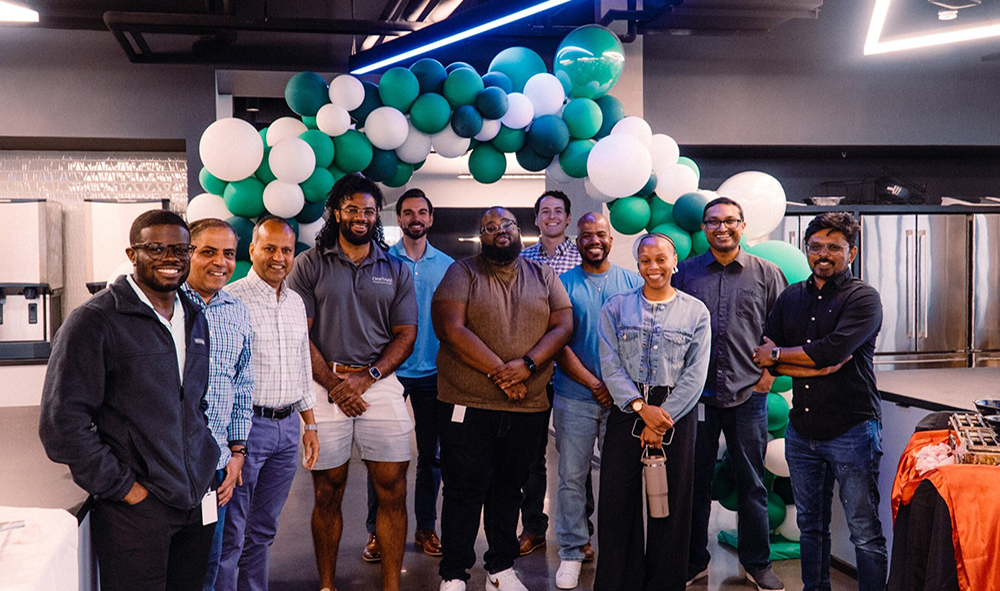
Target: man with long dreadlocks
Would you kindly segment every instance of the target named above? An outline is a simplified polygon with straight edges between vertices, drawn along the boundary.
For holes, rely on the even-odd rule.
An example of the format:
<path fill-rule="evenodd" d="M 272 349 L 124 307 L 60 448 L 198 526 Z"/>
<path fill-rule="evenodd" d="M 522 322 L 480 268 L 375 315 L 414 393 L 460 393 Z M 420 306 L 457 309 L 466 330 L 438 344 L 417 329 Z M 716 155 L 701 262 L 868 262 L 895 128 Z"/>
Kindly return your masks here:
<path fill-rule="evenodd" d="M 312 524 L 316 560 L 323 590 L 334 590 L 337 556 L 343 525 L 341 503 L 345 488 L 352 443 L 357 446 L 371 476 L 379 501 L 376 533 L 382 552 L 381 567 L 383 590 L 398 590 L 407 527 L 406 496 L 406 471 L 411 457 L 410 436 L 413 426 L 403 398 L 403 387 L 393 372 L 412 352 L 417 332 L 417 310 L 412 273 L 402 261 L 387 252 L 378 215 L 384 199 L 377 185 L 358 173 L 342 177 L 334 186 L 326 205 L 330 218 L 318 236 L 315 247 L 299 255 L 288 283 L 304 300 L 308 318 L 313 379 L 327 392 L 327 401 L 319 400 L 315 409 L 320 445 L 319 458 L 312 470 L 315 496 Z"/>

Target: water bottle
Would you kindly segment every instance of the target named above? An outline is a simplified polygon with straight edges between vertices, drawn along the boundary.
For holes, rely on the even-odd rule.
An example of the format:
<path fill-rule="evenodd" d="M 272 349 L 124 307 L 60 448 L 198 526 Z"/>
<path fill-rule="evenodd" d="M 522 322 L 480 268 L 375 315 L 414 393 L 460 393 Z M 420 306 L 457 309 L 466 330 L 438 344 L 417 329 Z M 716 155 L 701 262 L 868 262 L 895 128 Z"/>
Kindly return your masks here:
<path fill-rule="evenodd" d="M 644 466 L 643 470 L 647 499 L 650 516 L 654 518 L 664 518 L 669 516 L 668 486 L 665 455 L 661 450 L 659 455 L 649 455 L 650 448 L 646 446 L 641 459 Z"/>

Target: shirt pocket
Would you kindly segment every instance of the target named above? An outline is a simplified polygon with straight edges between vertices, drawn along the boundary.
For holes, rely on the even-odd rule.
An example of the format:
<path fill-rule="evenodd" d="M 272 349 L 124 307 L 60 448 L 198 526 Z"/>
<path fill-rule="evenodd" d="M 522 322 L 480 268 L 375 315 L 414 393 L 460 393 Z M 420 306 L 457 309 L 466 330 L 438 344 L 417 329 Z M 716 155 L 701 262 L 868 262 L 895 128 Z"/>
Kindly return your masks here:
<path fill-rule="evenodd" d="M 638 364 L 642 358 L 642 333 L 639 327 L 620 327 L 617 331 L 618 346 L 619 344 L 618 352 L 623 362 L 623 366 L 630 367 Z"/>
<path fill-rule="evenodd" d="M 757 323 L 762 323 L 765 304 L 763 294 L 757 290 L 741 288 L 737 290 L 736 313 L 738 317 Z"/>
<path fill-rule="evenodd" d="M 683 365 L 685 357 L 692 339 L 692 333 L 674 329 L 666 329 L 661 334 L 662 351 L 661 355 L 668 361 L 675 376 Z"/>

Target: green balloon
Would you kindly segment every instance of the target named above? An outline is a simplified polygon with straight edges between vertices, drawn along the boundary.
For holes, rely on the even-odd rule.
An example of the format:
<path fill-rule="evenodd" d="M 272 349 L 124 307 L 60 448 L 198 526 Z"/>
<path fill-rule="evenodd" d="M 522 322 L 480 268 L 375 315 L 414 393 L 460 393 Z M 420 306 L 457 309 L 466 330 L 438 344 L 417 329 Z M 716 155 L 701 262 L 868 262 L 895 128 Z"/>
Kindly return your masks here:
<path fill-rule="evenodd" d="M 655 172 L 651 172 L 650 176 L 647 182 L 636 194 L 637 196 L 648 197 L 652 195 L 656 187 L 657 182 L 657 178 Z"/>
<path fill-rule="evenodd" d="M 768 493 L 768 505 L 767 509 L 769 529 L 773 530 L 782 524 L 786 516 L 786 506 L 781 497 L 773 492 Z"/>
<path fill-rule="evenodd" d="M 320 219 L 324 213 L 325 207 L 325 202 L 321 201 L 316 202 L 307 202 L 299 214 L 295 216 L 295 220 L 301 224 L 310 224 Z"/>
<path fill-rule="evenodd" d="M 616 201 L 610 211 L 610 222 L 614 229 L 623 234 L 629 235 L 636 234 L 644 229 L 650 218 L 650 207 L 646 199 L 639 197 L 626 197 Z"/>
<path fill-rule="evenodd" d="M 620 78 L 624 67 L 624 49 L 618 37 L 608 29 L 600 25 L 590 24 L 576 29 L 567 35 L 559 45 L 553 61 L 553 71 L 570 97 L 596 99 L 605 95 L 613 88 Z"/>
<path fill-rule="evenodd" d="M 482 79 L 476 71 L 468 68 L 459 68 L 450 73 L 444 84 L 444 96 L 452 107 L 455 108 L 465 105 L 472 105 L 475 101 L 476 97 L 484 88 Z"/>
<path fill-rule="evenodd" d="M 285 218 L 285 222 L 289 224 L 295 235 L 298 239 L 299 231 L 299 223 L 293 218 Z"/>
<path fill-rule="evenodd" d="M 416 75 L 408 69 L 401 67 L 392 67 L 381 76 L 378 87 L 379 95 L 383 105 L 395 108 L 403 113 L 407 113 L 420 93 L 420 85 Z"/>
<path fill-rule="evenodd" d="M 291 77 L 285 88 L 285 99 L 292 111 L 301 116 L 307 116 L 314 117 L 319 109 L 324 105 L 330 102 L 329 97 L 329 86 L 323 78 L 314 72 L 301 72 Z"/>
<path fill-rule="evenodd" d="M 266 139 L 268 128 L 264 128 L 258 131 L 259 134 L 262 140 L 265 147 L 267 146 L 267 142 Z"/>
<path fill-rule="evenodd" d="M 307 180 L 299 184 L 302 190 L 307 203 L 324 203 L 326 200 L 335 182 L 334 176 L 329 169 L 317 167 Z"/>
<path fill-rule="evenodd" d="M 720 504 L 726 509 L 732 511 L 736 511 L 738 507 L 738 500 L 736 487 L 734 486 L 732 491 L 727 495 L 719 499 Z"/>
<path fill-rule="evenodd" d="M 699 255 L 703 254 L 709 250 L 710 246 L 704 233 L 705 232 L 699 230 L 699 231 L 692 234 L 692 251 L 695 255 Z"/>
<path fill-rule="evenodd" d="M 651 207 L 651 218 L 646 230 L 651 232 L 653 228 L 662 224 L 675 223 L 673 215 L 673 205 L 665 202 L 654 195 L 649 198 L 649 202 Z"/>
<path fill-rule="evenodd" d="M 530 146 L 526 145 L 517 151 L 515 155 L 518 162 L 524 169 L 534 172 L 539 172 L 545 169 L 551 164 L 553 158 L 536 153 Z"/>
<path fill-rule="evenodd" d="M 356 121 L 358 130 L 363 128 L 369 114 L 376 109 L 383 106 L 379 94 L 378 87 L 373 83 L 366 81 L 362 81 L 364 92 L 364 98 L 362 104 L 357 108 L 349 112 L 350 116 Z"/>
<path fill-rule="evenodd" d="M 774 481 L 776 477 L 773 473 L 767 472 L 766 469 L 763 477 L 763 481 L 765 488 L 769 488 Z"/>
<path fill-rule="evenodd" d="M 335 149 L 333 141 L 328 135 L 321 131 L 317 130 L 309 130 L 299 135 L 299 138 L 305 141 L 312 149 L 316 158 L 316 166 L 324 168 L 330 166 L 334 160 Z"/>
<path fill-rule="evenodd" d="M 226 181 L 219 179 L 210 173 L 204 166 L 199 173 L 199 180 L 202 188 L 207 192 L 221 197 L 227 185 Z"/>
<path fill-rule="evenodd" d="M 496 149 L 487 142 L 475 148 L 470 155 L 468 163 L 470 171 L 474 179 L 483 184 L 491 184 L 501 179 L 506 169 L 506 158 L 504 154 Z"/>
<path fill-rule="evenodd" d="M 793 381 L 791 377 L 787 376 L 777 376 L 771 386 L 770 392 L 778 393 L 790 391 L 793 389 Z"/>
<path fill-rule="evenodd" d="M 227 283 L 230 284 L 247 276 L 248 273 L 252 266 L 249 261 L 241 260 L 236 260 L 235 269 L 233 274 Z"/>
<path fill-rule="evenodd" d="M 784 438 L 786 433 L 787 429 L 789 423 L 786 422 L 782 427 L 773 431 L 769 431 L 769 434 L 776 439 Z"/>
<path fill-rule="evenodd" d="M 595 143 L 593 140 L 585 139 L 587 140 L 574 140 L 570 141 L 566 148 L 559 156 L 560 166 L 567 175 L 573 178 L 585 178 L 587 175 L 587 163 L 589 154 Z"/>
<path fill-rule="evenodd" d="M 416 171 L 420 169 L 425 163 L 426 159 L 420 162 L 413 165 L 413 170 Z"/>
<path fill-rule="evenodd" d="M 396 172 L 399 161 L 394 151 L 375 148 L 373 150 L 373 157 L 369 166 L 364 169 L 363 174 L 370 179 L 377 182 L 382 182 L 392 177 Z"/>
<path fill-rule="evenodd" d="M 785 426 L 789 419 L 789 405 L 783 396 L 775 393 L 768 393 L 767 400 L 768 409 L 767 413 L 768 431 L 775 431 Z"/>
<path fill-rule="evenodd" d="M 345 173 L 360 172 L 369 166 L 373 156 L 373 148 L 367 137 L 359 131 L 350 129 L 343 134 L 333 139 L 335 147 L 334 165 Z"/>
<path fill-rule="evenodd" d="M 252 234 L 255 223 L 247 217 L 235 216 L 225 220 L 229 223 L 237 237 L 237 248 L 236 257 L 238 261 L 249 261 L 249 245 L 252 240 Z"/>
<path fill-rule="evenodd" d="M 420 96 L 414 103 L 410 111 L 411 121 L 416 129 L 426 134 L 432 135 L 440 132 L 447 127 L 451 114 L 451 108 L 448 102 L 443 96 L 433 93 L 428 93 Z"/>
<path fill-rule="evenodd" d="M 396 170 L 392 176 L 383 182 L 386 186 L 395 188 L 405 185 L 410 179 L 414 169 L 412 165 L 405 162 L 399 161 Z"/>
<path fill-rule="evenodd" d="M 527 81 L 534 75 L 548 71 L 544 61 L 539 54 L 532 50 L 524 47 L 511 47 L 500 52 L 492 61 L 487 72 L 499 72 L 504 74 L 511 80 L 513 92 L 522 92 Z"/>
<path fill-rule="evenodd" d="M 443 85 L 447 77 L 447 73 L 445 67 L 437 60 L 430 58 L 422 58 L 410 66 L 409 70 L 413 73 L 418 81 L 420 94 L 431 93 L 441 94 L 443 90 Z"/>
<path fill-rule="evenodd" d="M 677 252 L 678 262 L 685 260 L 690 254 L 692 246 L 691 235 L 686 231 L 674 223 L 666 223 L 654 227 L 650 232 L 666 234 L 674 243 Z"/>
<path fill-rule="evenodd" d="M 328 169 L 332 175 L 335 182 L 346 176 L 346 173 L 335 166 L 329 166 Z"/>
<path fill-rule="evenodd" d="M 486 119 L 490 119 L 494 120 L 502 118 L 507 112 L 509 105 L 507 95 L 501 88 L 495 87 L 487 87 L 477 95 L 475 102 L 475 107 L 480 114 Z"/>
<path fill-rule="evenodd" d="M 778 240 L 770 240 L 756 245 L 748 249 L 750 253 L 773 263 L 781 269 L 789 284 L 797 283 L 806 280 L 811 273 L 806 255 L 789 243 Z"/>
<path fill-rule="evenodd" d="M 485 88 L 494 87 L 500 88 L 506 94 L 514 93 L 513 84 L 507 75 L 497 71 L 498 72 L 490 72 L 483 76 L 483 80 Z"/>
<path fill-rule="evenodd" d="M 702 193 L 692 192 L 681 195 L 674 204 L 673 214 L 677 224 L 687 231 L 693 233 L 701 229 L 705 205 L 710 201 Z"/>
<path fill-rule="evenodd" d="M 513 153 L 517 152 L 523 148 L 526 140 L 526 132 L 522 129 L 512 129 L 502 125 L 497 135 L 491 142 L 494 147 L 498 150 L 505 153 Z"/>
<path fill-rule="evenodd" d="M 295 247 L 295 255 L 297 256 L 313 247 L 308 244 L 300 242 L 296 242 Z"/>
<path fill-rule="evenodd" d="M 527 143 L 534 151 L 543 156 L 554 157 L 567 148 L 570 138 L 569 131 L 564 121 L 556 115 L 543 115 L 533 121 L 527 133 Z"/>
<path fill-rule="evenodd" d="M 714 500 L 719 500 L 726 497 L 734 491 L 736 486 L 735 480 L 724 470 L 722 462 L 719 461 L 715 463 L 711 497 Z"/>
<path fill-rule="evenodd" d="M 315 117 L 306 116 L 302 116 L 302 121 L 308 129 L 312 129 L 313 130 L 318 129 L 318 125 Z"/>
<path fill-rule="evenodd" d="M 452 128 L 459 137 L 468 138 L 472 138 L 482 130 L 483 124 L 483 116 L 471 105 L 464 105 L 459 107 L 455 110 L 451 120 Z"/>
<path fill-rule="evenodd" d="M 272 148 L 265 146 L 262 161 L 255 172 L 255 176 L 266 185 L 276 179 L 276 177 L 271 170 L 269 162 L 269 155 Z"/>
<path fill-rule="evenodd" d="M 565 106 L 562 116 L 568 127 L 571 137 L 578 139 L 589 139 L 596 135 L 603 125 L 603 113 L 597 103 L 590 99 L 584 98 L 577 98 L 572 100 Z"/>
<path fill-rule="evenodd" d="M 594 138 L 599 139 L 608 136 L 613 128 L 625 115 L 624 108 L 621 102 L 617 98 L 607 95 L 600 98 L 595 101 L 602 113 L 602 123 L 600 128 Z"/>
<path fill-rule="evenodd" d="M 263 199 L 264 184 L 253 176 L 249 178 L 229 183 L 224 192 L 223 197 L 228 210 L 236 216 L 253 217 L 261 215 L 265 210 Z"/>
<path fill-rule="evenodd" d="M 677 164 L 681 164 L 690 168 L 695 172 L 697 177 L 700 183 L 700 170 L 697 164 L 691 159 L 687 157 L 681 156 L 678 160 Z"/>

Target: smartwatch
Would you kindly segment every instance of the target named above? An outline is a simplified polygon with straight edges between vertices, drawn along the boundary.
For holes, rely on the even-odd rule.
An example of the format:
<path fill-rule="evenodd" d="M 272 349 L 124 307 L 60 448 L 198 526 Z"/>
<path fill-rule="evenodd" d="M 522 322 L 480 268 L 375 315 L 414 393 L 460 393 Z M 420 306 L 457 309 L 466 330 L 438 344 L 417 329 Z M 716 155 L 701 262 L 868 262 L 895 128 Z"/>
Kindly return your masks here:
<path fill-rule="evenodd" d="M 522 357 L 522 361 L 526 364 L 527 368 L 531 374 L 535 374 L 537 367 L 533 359 L 530 356 L 526 355 Z"/>
<path fill-rule="evenodd" d="M 241 446 L 236 448 L 235 449 L 231 448 L 231 453 L 235 455 L 236 454 L 242 454 L 245 460 L 248 456 L 248 448 L 244 445 Z"/>
<path fill-rule="evenodd" d="M 776 361 L 779 360 L 781 349 L 780 347 L 775 347 L 770 351 L 770 355 L 769 356 L 772 361 Z"/>
<path fill-rule="evenodd" d="M 372 365 L 368 370 L 368 374 L 372 377 L 373 380 L 377 381 L 383 377 L 382 374 L 378 368 Z"/>
<path fill-rule="evenodd" d="M 645 405 L 645 401 L 641 398 L 637 398 L 631 402 L 631 408 L 635 413 L 639 413 L 643 409 Z"/>

